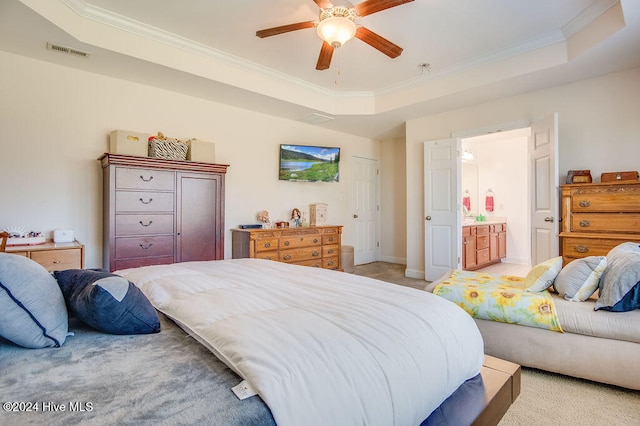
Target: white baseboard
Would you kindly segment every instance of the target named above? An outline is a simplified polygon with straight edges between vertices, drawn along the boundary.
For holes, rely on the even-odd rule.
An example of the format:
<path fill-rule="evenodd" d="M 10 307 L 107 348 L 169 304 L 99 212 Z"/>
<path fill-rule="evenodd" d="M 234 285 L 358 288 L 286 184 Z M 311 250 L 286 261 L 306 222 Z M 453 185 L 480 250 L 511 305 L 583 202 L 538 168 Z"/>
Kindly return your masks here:
<path fill-rule="evenodd" d="M 405 269 L 405 276 L 411 278 L 415 278 L 424 280 L 425 278 L 425 273 L 424 271 L 420 271 Z"/>

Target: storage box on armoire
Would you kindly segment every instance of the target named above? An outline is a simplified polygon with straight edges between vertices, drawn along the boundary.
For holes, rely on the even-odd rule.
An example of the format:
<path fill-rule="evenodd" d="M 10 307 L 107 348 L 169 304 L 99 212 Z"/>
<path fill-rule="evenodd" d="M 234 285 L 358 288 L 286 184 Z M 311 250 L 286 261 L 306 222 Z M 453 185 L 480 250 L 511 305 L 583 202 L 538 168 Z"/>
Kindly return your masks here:
<path fill-rule="evenodd" d="M 215 144 L 211 142 L 203 140 L 197 139 L 191 139 L 187 141 L 188 148 L 187 155 L 187 160 L 199 162 L 215 163 Z"/>
<path fill-rule="evenodd" d="M 133 156 L 148 157 L 148 142 L 149 134 L 124 130 L 113 130 L 109 136 L 109 152 L 114 154 L 131 155 Z"/>

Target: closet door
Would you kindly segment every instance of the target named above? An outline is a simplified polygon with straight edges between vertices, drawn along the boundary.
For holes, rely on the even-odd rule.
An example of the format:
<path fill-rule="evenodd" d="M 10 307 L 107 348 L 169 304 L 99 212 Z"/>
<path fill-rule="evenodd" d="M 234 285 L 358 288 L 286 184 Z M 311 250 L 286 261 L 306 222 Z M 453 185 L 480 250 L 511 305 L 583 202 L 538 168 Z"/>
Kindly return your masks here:
<path fill-rule="evenodd" d="M 223 219 L 224 207 L 224 176 L 216 173 L 194 173 L 180 172 L 177 178 L 177 262 L 212 260 L 220 260 L 224 258 L 224 223 Z"/>

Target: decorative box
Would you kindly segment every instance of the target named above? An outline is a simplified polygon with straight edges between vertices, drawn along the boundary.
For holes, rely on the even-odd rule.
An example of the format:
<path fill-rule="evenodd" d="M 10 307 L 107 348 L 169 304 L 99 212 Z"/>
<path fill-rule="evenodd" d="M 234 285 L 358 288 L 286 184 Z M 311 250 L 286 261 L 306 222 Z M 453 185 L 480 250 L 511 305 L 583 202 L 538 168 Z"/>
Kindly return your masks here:
<path fill-rule="evenodd" d="M 188 148 L 187 155 L 187 160 L 201 162 L 211 163 L 215 163 L 215 144 L 211 142 L 203 140 L 197 139 L 191 139 L 187 141 Z"/>
<path fill-rule="evenodd" d="M 601 182 L 603 183 L 621 181 L 638 181 L 639 176 L 638 171 L 628 171 L 626 172 L 607 172 L 601 174 Z"/>
<path fill-rule="evenodd" d="M 175 140 L 166 140 L 153 138 L 149 141 L 148 148 L 148 156 L 154 158 L 177 160 L 185 160 L 187 155 L 188 147 L 186 143 Z"/>
<path fill-rule="evenodd" d="M 592 178 L 590 170 L 569 170 L 567 175 L 566 182 L 567 184 L 582 183 L 592 183 Z"/>
<path fill-rule="evenodd" d="M 149 134 L 142 133 L 125 130 L 113 130 L 109 136 L 109 153 L 144 157 L 148 157 L 148 140 Z"/>

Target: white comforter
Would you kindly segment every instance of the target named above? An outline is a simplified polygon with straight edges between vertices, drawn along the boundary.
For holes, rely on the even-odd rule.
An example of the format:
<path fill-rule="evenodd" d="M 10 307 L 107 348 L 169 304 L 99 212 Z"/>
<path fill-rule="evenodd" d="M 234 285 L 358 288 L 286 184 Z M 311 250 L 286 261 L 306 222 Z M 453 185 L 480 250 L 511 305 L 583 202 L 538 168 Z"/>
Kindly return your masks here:
<path fill-rule="evenodd" d="M 269 407 L 278 425 L 417 425 L 422 421 L 467 379 L 479 373 L 483 360 L 483 341 L 473 319 L 453 303 L 426 292 L 340 272 L 254 259 L 237 259 L 223 261 L 195 262 L 137 268 L 117 272 L 137 284 L 156 308 L 175 320 L 250 383 Z"/>

